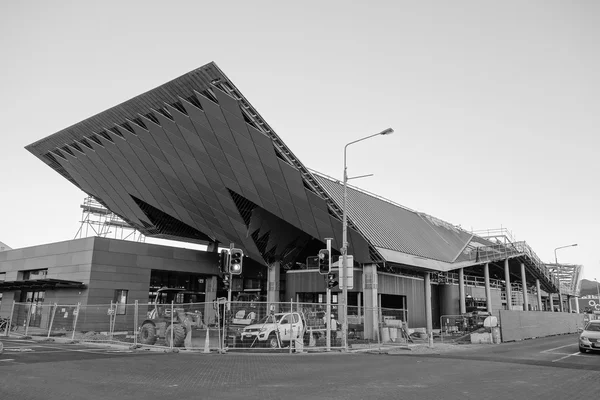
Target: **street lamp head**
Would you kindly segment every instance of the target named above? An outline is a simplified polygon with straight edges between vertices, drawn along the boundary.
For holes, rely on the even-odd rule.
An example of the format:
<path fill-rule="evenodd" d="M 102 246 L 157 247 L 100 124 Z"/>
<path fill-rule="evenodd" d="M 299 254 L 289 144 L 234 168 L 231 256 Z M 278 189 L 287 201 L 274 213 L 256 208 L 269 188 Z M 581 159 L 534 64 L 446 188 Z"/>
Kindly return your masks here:
<path fill-rule="evenodd" d="M 395 131 L 391 128 L 388 128 L 383 131 L 379 133 L 381 134 L 379 135 L 386 135 L 391 134 Z"/>

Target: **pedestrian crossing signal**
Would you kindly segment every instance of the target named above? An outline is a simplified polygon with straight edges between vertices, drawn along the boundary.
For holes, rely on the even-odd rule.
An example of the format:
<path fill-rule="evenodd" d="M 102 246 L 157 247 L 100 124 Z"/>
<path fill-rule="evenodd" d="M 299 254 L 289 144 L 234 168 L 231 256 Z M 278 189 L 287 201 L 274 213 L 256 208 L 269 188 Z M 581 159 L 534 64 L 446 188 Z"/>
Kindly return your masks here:
<path fill-rule="evenodd" d="M 323 249 L 319 251 L 318 257 L 319 269 L 319 273 L 324 275 L 329 273 L 331 269 L 330 266 L 330 259 L 329 250 L 325 249 Z"/>

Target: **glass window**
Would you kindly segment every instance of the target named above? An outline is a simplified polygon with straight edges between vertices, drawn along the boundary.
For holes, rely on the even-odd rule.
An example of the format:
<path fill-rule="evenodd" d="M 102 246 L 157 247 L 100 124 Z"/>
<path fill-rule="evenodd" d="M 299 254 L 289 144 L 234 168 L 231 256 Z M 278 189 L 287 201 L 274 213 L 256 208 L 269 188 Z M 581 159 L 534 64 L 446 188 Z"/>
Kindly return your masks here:
<path fill-rule="evenodd" d="M 126 307 L 128 295 L 128 290 L 118 289 L 116 289 L 114 295 L 114 301 L 116 305 L 116 315 L 125 315 L 126 313 Z"/>
<path fill-rule="evenodd" d="M 0 273 L 0 282 L 1 282 L 5 281 L 6 273 Z M 2 292 L 0 292 L 0 306 L 2 302 Z"/>
<path fill-rule="evenodd" d="M 31 280 L 42 279 L 46 278 L 48 270 L 46 269 L 39 269 L 41 270 L 36 270 L 24 271 L 23 274 L 23 280 Z"/>

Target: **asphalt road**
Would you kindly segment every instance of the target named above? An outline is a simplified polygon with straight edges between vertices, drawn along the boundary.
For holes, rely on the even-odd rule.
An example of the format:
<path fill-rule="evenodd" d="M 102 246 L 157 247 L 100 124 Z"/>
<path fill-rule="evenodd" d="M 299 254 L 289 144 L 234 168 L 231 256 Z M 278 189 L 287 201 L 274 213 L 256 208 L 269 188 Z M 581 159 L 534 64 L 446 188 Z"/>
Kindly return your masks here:
<path fill-rule="evenodd" d="M 357 354 L 247 354 L 231 353 L 224 355 L 217 354 L 136 352 L 91 346 L 47 343 L 4 341 L 5 351 L 0 358 L 0 399 L 138 399 L 153 398 L 204 399 L 393 399 L 596 399 L 600 390 L 600 354 L 579 354 L 575 334 L 499 345 L 482 345 L 440 354 L 419 354 L 415 351 L 397 352 L 393 355 Z"/>

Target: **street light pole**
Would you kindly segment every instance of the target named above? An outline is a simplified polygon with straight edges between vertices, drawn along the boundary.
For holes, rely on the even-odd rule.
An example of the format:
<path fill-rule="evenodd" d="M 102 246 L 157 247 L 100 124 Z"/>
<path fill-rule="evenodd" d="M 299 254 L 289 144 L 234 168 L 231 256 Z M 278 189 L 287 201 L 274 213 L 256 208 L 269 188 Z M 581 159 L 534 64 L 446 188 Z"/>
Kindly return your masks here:
<path fill-rule="evenodd" d="M 560 312 L 563 312 L 563 306 L 562 291 L 560 277 L 560 273 L 562 272 L 562 268 L 559 265 L 557 259 L 557 250 L 570 247 L 574 247 L 578 245 L 579 244 L 572 244 L 570 245 L 558 247 L 554 249 L 555 258 L 555 262 L 557 270 L 559 295 L 560 305 Z"/>
<path fill-rule="evenodd" d="M 347 350 L 347 332 L 348 328 L 347 319 L 347 289 L 348 283 L 346 280 L 347 273 L 346 269 L 347 265 L 347 251 L 348 247 L 347 238 L 347 183 L 348 179 L 347 170 L 347 147 L 353 144 L 379 135 L 386 135 L 391 134 L 394 132 L 392 128 L 388 128 L 378 133 L 371 135 L 362 138 L 346 144 L 344 148 L 344 160 L 343 183 L 344 188 L 343 199 L 343 233 L 343 241 L 341 250 L 342 256 L 342 264 L 340 267 L 340 283 L 343 283 L 342 290 L 342 299 L 341 310 L 343 319 L 342 320 L 342 346 L 345 351 Z"/>

